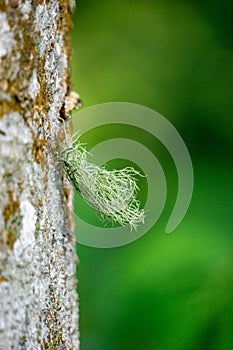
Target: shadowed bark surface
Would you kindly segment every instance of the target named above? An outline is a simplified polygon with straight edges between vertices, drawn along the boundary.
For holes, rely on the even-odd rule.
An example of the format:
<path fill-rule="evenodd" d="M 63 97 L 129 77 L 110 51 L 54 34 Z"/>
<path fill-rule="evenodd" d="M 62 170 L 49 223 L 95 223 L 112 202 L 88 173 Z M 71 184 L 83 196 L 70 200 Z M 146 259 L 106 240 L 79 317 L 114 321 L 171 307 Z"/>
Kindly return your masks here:
<path fill-rule="evenodd" d="M 66 107 L 70 89 L 70 77 L 69 64 L 70 52 L 69 31 L 71 26 L 69 2 L 64 0 L 35 1 L 29 0 L 0 0 L 0 7 L 0 349 L 78 349 L 78 314 L 75 270 L 77 261 L 73 236 L 72 205 L 72 191 L 68 182 L 63 176 L 57 157 L 63 146 L 64 134 L 64 126 L 60 119 L 67 119 L 69 112 Z M 71 136 L 71 121 L 65 121 L 66 133 Z"/>

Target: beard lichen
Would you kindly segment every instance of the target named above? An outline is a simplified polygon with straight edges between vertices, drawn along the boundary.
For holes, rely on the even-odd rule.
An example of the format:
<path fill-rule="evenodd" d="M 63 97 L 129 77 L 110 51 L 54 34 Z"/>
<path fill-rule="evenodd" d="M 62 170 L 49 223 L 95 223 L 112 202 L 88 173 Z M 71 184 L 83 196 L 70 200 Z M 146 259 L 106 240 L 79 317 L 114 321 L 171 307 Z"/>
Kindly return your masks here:
<path fill-rule="evenodd" d="M 60 155 L 60 160 L 63 166 L 64 171 L 68 179 L 86 202 L 98 213 L 100 217 L 105 223 L 109 222 L 118 223 L 123 226 L 129 224 L 132 229 L 136 230 L 139 223 L 144 223 L 145 215 L 145 210 L 140 208 L 140 203 L 137 197 L 139 189 L 136 176 L 143 176 L 132 167 L 128 167 L 118 170 L 107 170 L 104 166 L 100 167 L 97 165 L 89 162 L 87 158 L 90 154 L 85 147 L 85 145 L 81 143 L 78 137 L 72 140 L 71 144 L 62 151 Z"/>

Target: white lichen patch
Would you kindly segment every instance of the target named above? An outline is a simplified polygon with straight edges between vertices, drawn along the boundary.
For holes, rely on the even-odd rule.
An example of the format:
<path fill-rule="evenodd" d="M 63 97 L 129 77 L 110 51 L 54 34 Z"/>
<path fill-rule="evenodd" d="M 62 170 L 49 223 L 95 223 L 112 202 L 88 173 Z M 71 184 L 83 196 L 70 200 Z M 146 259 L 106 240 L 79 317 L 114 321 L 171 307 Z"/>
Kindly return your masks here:
<path fill-rule="evenodd" d="M 47 11 L 47 7 L 46 3 L 42 4 L 39 4 L 36 9 L 35 19 L 36 31 L 40 34 L 41 38 L 39 45 L 39 49 L 41 54 L 44 54 L 46 50 L 46 44 L 49 40 L 50 30 L 52 24 L 50 22 L 49 12 Z"/>
<path fill-rule="evenodd" d="M 6 13 L 2 12 L 0 12 L 0 58 L 5 56 L 10 53 L 11 53 L 14 41 L 13 40 L 13 35 L 10 29 Z"/>
<path fill-rule="evenodd" d="M 14 251 L 16 258 L 17 258 L 21 255 L 23 251 L 25 251 L 28 246 L 33 246 L 35 242 L 35 233 L 37 217 L 35 209 L 29 201 L 22 201 L 20 204 L 20 212 L 22 219 L 22 227 L 21 229 L 19 238 L 17 240 L 14 245 Z"/>
<path fill-rule="evenodd" d="M 35 98 L 37 95 L 39 88 L 39 84 L 37 78 L 37 72 L 35 68 L 33 71 L 33 73 L 30 80 L 28 92 L 32 99 L 36 99 Z"/>
<path fill-rule="evenodd" d="M 26 0 L 26 1 L 20 4 L 20 8 L 21 12 L 22 15 L 24 20 L 27 20 L 28 19 L 31 12 L 32 11 L 31 0 L 27 1 L 29 0 Z"/>
<path fill-rule="evenodd" d="M 29 129 L 25 127 L 25 123 L 21 115 L 17 112 L 13 112 L 0 119 L 0 128 L 1 132 L 0 137 L 0 141 L 4 141 L 4 147 L 0 147 L 0 181 L 7 173 L 7 176 L 14 176 L 20 180 L 22 175 L 23 165 L 22 159 L 27 159 L 29 150 L 32 143 L 32 137 Z M 21 131 L 19 134 L 19 127 Z"/>

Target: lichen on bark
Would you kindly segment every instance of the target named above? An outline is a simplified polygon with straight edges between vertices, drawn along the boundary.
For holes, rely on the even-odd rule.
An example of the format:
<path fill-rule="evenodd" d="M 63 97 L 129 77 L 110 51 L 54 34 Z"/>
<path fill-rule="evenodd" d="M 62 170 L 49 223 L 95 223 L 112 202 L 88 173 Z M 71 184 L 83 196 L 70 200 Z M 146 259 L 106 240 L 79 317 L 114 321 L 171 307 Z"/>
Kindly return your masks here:
<path fill-rule="evenodd" d="M 64 136 L 64 129 L 60 119 L 60 112 L 64 113 L 65 101 L 70 91 L 70 77 L 69 64 L 70 52 L 69 31 L 71 24 L 70 18 L 69 1 L 61 0 L 34 1 L 30 0 L 5 0 L 0 2 L 0 311 L 0 349 L 79 349 L 78 330 L 78 313 L 76 289 L 76 256 L 73 236 L 72 207 L 72 192 L 68 181 L 64 178 L 57 158 Z M 66 121 L 66 134 L 71 135 L 70 121 Z"/>

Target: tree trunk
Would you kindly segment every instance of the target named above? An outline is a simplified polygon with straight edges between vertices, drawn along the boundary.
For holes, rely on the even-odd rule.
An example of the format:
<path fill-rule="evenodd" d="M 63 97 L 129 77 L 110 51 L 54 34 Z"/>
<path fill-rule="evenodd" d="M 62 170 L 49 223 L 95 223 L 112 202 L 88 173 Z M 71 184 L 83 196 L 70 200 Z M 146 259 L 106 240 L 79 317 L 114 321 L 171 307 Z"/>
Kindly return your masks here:
<path fill-rule="evenodd" d="M 63 146 L 65 127 L 67 135 L 71 135 L 71 125 L 67 118 L 70 112 L 67 110 L 70 87 L 70 75 L 69 64 L 70 52 L 69 31 L 71 26 L 69 0 L 0 0 L 0 346 L 0 350 L 17 349 L 79 349 L 77 320 L 78 316 L 75 269 L 76 265 L 75 245 L 73 237 L 72 204 L 72 191 L 68 181 L 64 179 L 57 157 Z"/>

